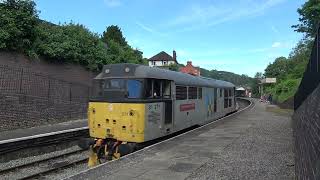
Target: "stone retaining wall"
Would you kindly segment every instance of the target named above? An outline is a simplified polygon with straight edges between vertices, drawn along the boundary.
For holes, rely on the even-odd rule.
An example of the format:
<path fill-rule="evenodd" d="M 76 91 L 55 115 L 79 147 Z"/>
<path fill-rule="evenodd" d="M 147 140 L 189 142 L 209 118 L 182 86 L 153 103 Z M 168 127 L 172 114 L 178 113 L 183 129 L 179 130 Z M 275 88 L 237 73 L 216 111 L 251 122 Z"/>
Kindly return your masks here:
<path fill-rule="evenodd" d="M 295 163 L 296 175 L 297 179 L 320 179 L 320 102 L 320 83 L 318 86 L 299 107 L 294 113 L 293 118 L 294 124 L 293 124 L 295 140 Z"/>

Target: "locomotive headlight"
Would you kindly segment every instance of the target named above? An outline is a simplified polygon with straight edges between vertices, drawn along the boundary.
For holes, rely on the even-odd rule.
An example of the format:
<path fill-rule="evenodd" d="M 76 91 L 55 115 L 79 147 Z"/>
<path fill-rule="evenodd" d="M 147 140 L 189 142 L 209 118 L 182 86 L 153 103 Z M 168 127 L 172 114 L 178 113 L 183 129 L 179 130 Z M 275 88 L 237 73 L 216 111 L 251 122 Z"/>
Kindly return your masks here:
<path fill-rule="evenodd" d="M 125 73 L 126 71 L 128 73 L 130 70 L 129 66 L 128 68 L 127 66 L 125 69 Z"/>
<path fill-rule="evenodd" d="M 110 69 L 106 69 L 105 72 L 107 75 L 110 71 Z"/>

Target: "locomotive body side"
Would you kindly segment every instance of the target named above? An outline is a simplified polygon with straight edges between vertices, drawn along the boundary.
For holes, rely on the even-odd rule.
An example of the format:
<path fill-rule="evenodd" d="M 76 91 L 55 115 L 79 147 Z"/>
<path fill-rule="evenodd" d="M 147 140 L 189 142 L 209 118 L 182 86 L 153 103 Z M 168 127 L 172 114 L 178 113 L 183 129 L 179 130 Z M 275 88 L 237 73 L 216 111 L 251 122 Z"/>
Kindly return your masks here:
<path fill-rule="evenodd" d="M 88 120 L 90 136 L 95 139 L 95 143 L 91 147 L 92 153 L 90 166 L 97 164 L 97 160 L 104 159 L 110 160 L 126 154 L 136 149 L 137 145 L 146 142 L 153 140 L 196 125 L 202 125 L 222 117 L 236 110 L 236 104 L 234 96 L 234 85 L 228 82 L 193 76 L 189 75 L 157 68 L 153 68 L 145 66 L 129 64 L 106 65 L 102 72 L 95 78 L 94 95 L 90 100 L 88 111 Z"/>

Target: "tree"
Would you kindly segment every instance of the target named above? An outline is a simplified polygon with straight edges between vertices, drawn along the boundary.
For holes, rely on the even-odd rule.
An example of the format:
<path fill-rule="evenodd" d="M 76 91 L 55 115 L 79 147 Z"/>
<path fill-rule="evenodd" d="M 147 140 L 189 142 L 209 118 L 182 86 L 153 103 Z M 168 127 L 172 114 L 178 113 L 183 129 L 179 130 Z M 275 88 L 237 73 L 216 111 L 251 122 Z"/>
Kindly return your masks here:
<path fill-rule="evenodd" d="M 169 66 L 169 70 L 174 71 L 178 71 L 179 69 L 178 65 L 174 63 L 175 64 L 170 64 Z"/>
<path fill-rule="evenodd" d="M 262 79 L 263 79 L 263 75 L 262 72 L 256 72 L 255 76 L 254 77 L 254 78 L 259 80 Z"/>
<path fill-rule="evenodd" d="M 116 25 L 112 25 L 108 27 L 107 27 L 106 31 L 104 31 L 102 36 L 101 38 L 103 42 L 107 43 L 108 46 L 111 40 L 117 43 L 122 46 L 124 46 L 128 45 L 124 37 L 123 36 L 121 29 L 117 26 Z"/>
<path fill-rule="evenodd" d="M 272 77 L 281 78 L 288 72 L 288 62 L 287 58 L 283 57 L 279 57 L 275 59 L 275 61 L 271 64 L 269 64 L 265 70 L 265 72 L 264 76 L 267 77 L 274 78 Z"/>
<path fill-rule="evenodd" d="M 36 28 L 38 21 L 38 15 L 35 6 L 37 5 L 33 1 L 27 0 L 5 0 L 0 3 L 0 45 L 0 49 L 11 50 L 15 50 L 27 52 L 31 50 L 32 45 L 36 38 Z"/>
<path fill-rule="evenodd" d="M 306 37 L 313 37 L 315 36 L 317 31 L 317 27 L 319 27 L 320 19 L 320 1 L 318 0 L 309 0 L 303 4 L 301 8 L 298 8 L 297 12 L 298 12 L 300 16 L 299 20 L 301 24 L 293 25 L 292 28 L 295 28 L 295 31 L 303 33 L 307 34 L 306 35 Z"/>

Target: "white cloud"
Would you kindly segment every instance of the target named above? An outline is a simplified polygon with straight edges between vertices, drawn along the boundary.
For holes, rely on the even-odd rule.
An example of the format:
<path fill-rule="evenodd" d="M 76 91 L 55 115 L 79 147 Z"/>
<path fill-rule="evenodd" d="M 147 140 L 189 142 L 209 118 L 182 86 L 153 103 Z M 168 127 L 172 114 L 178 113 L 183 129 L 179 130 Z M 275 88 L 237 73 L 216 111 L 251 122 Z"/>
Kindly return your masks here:
<path fill-rule="evenodd" d="M 251 0 L 243 0 L 241 1 L 236 0 L 226 3 L 226 1 L 220 5 L 216 0 L 215 4 L 205 5 L 194 4 L 190 6 L 183 12 L 179 15 L 171 20 L 168 24 L 170 26 L 185 26 L 183 31 L 187 30 L 191 30 L 204 27 L 202 26 L 212 26 L 226 22 L 235 20 L 247 17 L 251 17 L 256 16 L 263 14 L 267 10 L 276 5 L 286 0 L 264 0 L 263 2 L 257 3 L 257 1 Z"/>
<path fill-rule="evenodd" d="M 168 34 L 166 33 L 161 32 L 144 24 L 140 22 L 137 21 L 136 24 L 137 25 L 144 30 L 150 33 L 154 34 L 158 36 L 168 36 Z"/>
<path fill-rule="evenodd" d="M 292 41 L 286 41 L 278 42 L 280 41 L 275 42 L 270 46 L 273 48 L 283 48 L 290 49 L 294 47 L 297 42 L 290 40 Z"/>
<path fill-rule="evenodd" d="M 271 47 L 273 48 L 277 48 L 281 47 L 282 44 L 279 42 L 274 42 Z"/>
<path fill-rule="evenodd" d="M 149 33 L 154 33 L 155 31 L 155 30 L 149 27 L 148 27 L 145 25 L 139 22 L 136 22 L 136 23 L 138 26 L 146 31 L 151 32 Z"/>
<path fill-rule="evenodd" d="M 121 1 L 119 0 L 104 0 L 104 3 L 109 7 L 117 7 L 122 5 Z"/>

